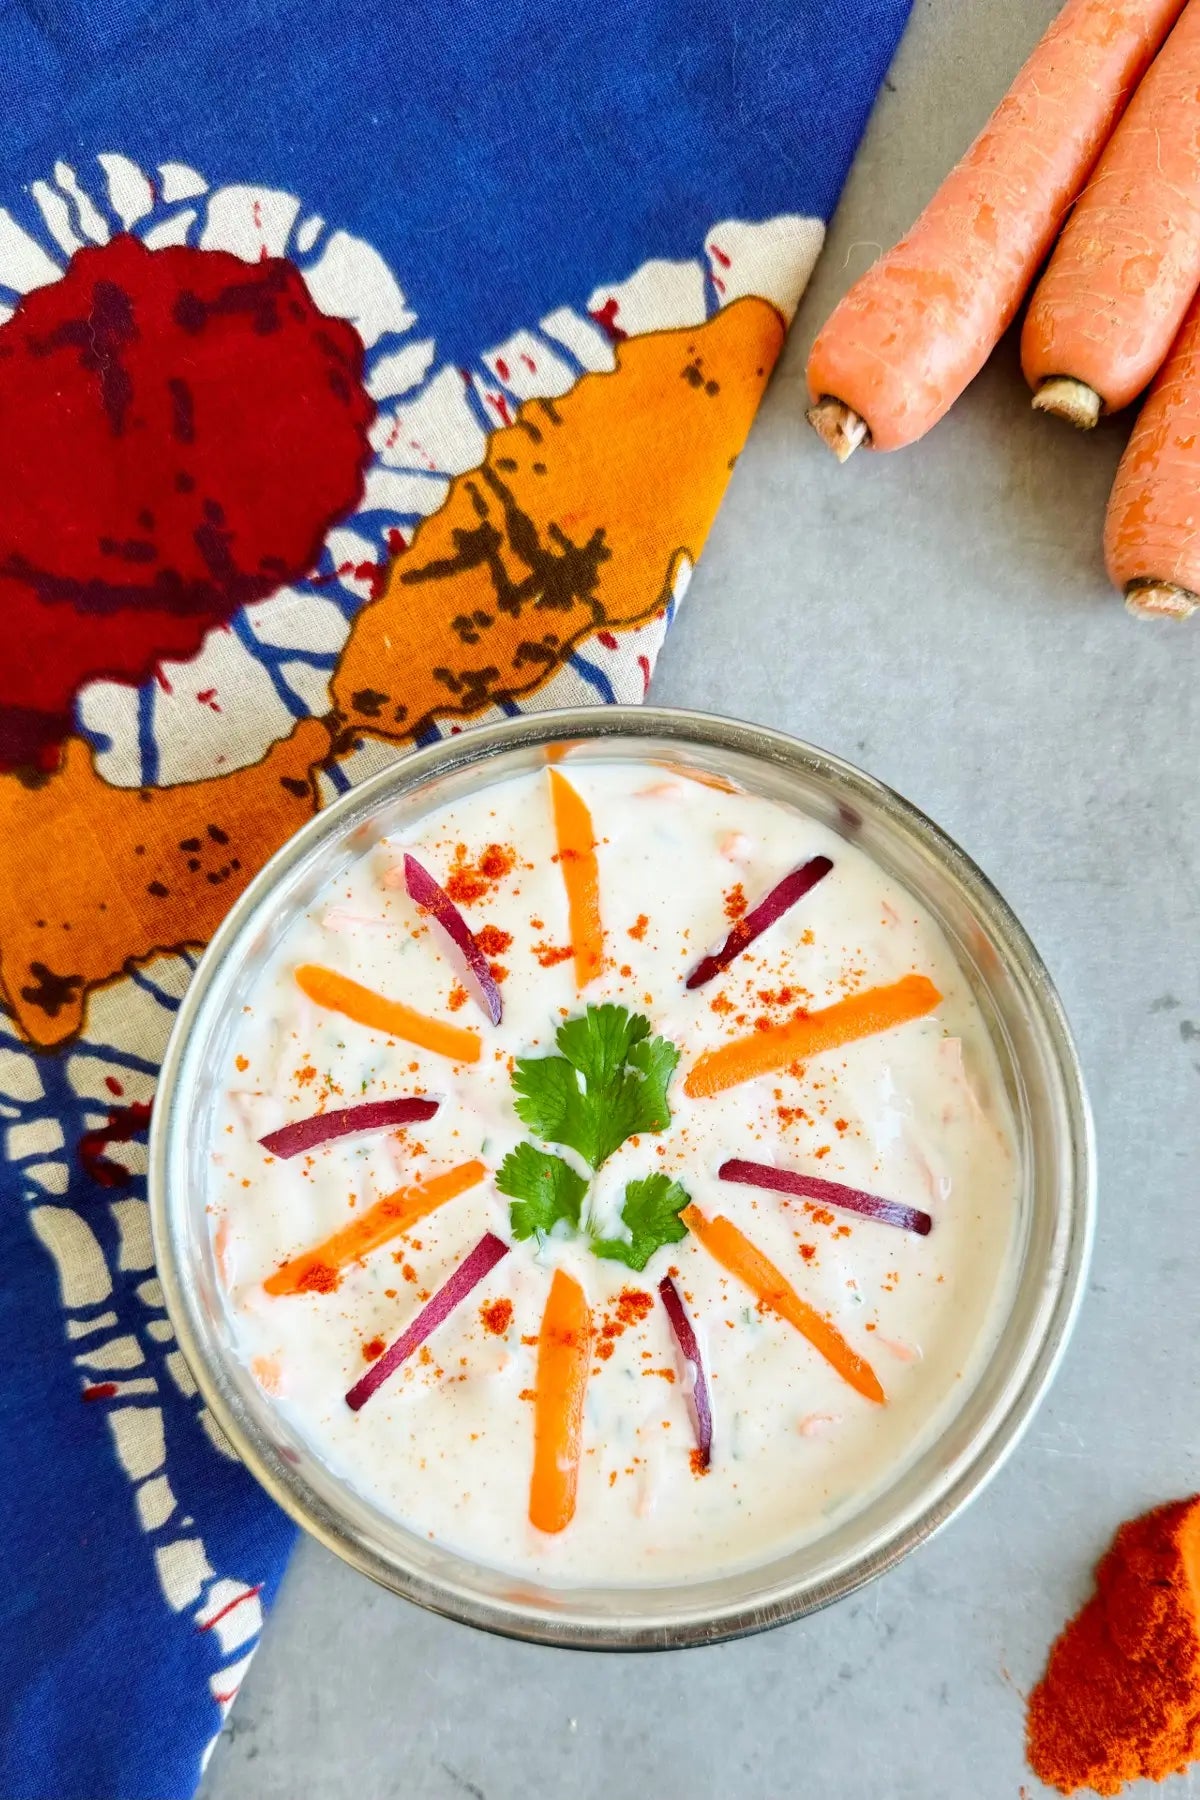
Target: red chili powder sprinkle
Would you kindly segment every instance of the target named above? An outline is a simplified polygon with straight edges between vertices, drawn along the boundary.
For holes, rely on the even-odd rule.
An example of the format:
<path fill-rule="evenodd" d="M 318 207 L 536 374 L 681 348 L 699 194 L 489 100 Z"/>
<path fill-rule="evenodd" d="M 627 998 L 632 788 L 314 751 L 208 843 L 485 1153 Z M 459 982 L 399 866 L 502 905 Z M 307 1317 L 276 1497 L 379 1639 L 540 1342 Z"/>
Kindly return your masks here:
<path fill-rule="evenodd" d="M 653 1298 L 650 1293 L 632 1288 L 624 1288 L 618 1298 L 617 1305 L 617 1314 L 623 1325 L 628 1326 L 641 1323 L 653 1308 Z"/>
<path fill-rule="evenodd" d="M 648 914 L 640 913 L 632 926 L 628 928 L 628 936 L 635 941 L 643 941 L 649 922 Z"/>
<path fill-rule="evenodd" d="M 621 966 L 620 971 L 622 978 L 627 979 L 631 978 L 633 972 L 631 966 L 627 964 Z"/>
<path fill-rule="evenodd" d="M 447 894 L 458 905 L 470 905 L 482 898 L 501 880 L 511 872 L 517 862 L 516 853 L 511 847 L 498 844 L 490 844 L 474 862 L 470 862 L 466 844 L 458 844 L 455 849 L 454 861 L 445 884 Z"/>
<path fill-rule="evenodd" d="M 486 957 L 499 956 L 509 949 L 513 941 L 512 934 L 493 924 L 489 924 L 484 926 L 474 934 L 477 946 Z"/>
<path fill-rule="evenodd" d="M 725 995 L 717 993 L 710 1002 L 710 1009 L 718 1015 L 731 1013 L 734 1009 L 734 1003 Z"/>
<path fill-rule="evenodd" d="M 706 1476 L 709 1472 L 709 1464 L 705 1461 L 704 1454 L 699 1448 L 693 1448 L 690 1453 L 689 1461 L 692 1473 L 698 1477 Z"/>
<path fill-rule="evenodd" d="M 748 903 L 742 884 L 738 883 L 725 892 L 724 899 L 724 908 L 727 918 L 734 922 L 739 919 L 747 912 Z"/>
<path fill-rule="evenodd" d="M 802 1243 L 798 1245 L 799 1253 L 803 1260 L 810 1261 L 816 1256 L 816 1246 L 809 1243 Z"/>
<path fill-rule="evenodd" d="M 386 1341 L 381 1335 L 376 1335 L 362 1344 L 361 1348 L 364 1361 L 372 1362 L 382 1355 L 386 1347 Z"/>
<path fill-rule="evenodd" d="M 299 1085 L 306 1085 L 315 1080 L 317 1073 L 315 1066 L 307 1065 L 296 1071 L 295 1080 Z"/>
<path fill-rule="evenodd" d="M 596 1355 L 603 1360 L 606 1360 L 612 1356 L 614 1348 L 612 1341 L 601 1341 L 596 1348 Z"/>
<path fill-rule="evenodd" d="M 451 990 L 448 999 L 448 1005 L 452 1011 L 457 1011 L 465 1004 L 469 996 L 465 987 L 456 984 Z"/>
<path fill-rule="evenodd" d="M 519 1392 L 519 1400 L 529 1402 L 535 1401 L 536 1396 L 536 1391 L 532 1388 L 525 1388 Z"/>
<path fill-rule="evenodd" d="M 235 1059 L 235 1065 L 239 1072 L 243 1072 L 249 1068 L 249 1061 L 244 1055 L 238 1054 Z"/>
<path fill-rule="evenodd" d="M 493 978 L 497 983 L 501 983 L 507 979 L 508 971 L 507 967 L 498 962 L 494 961 L 489 964 L 489 969 Z"/>
<path fill-rule="evenodd" d="M 312 1264 L 305 1270 L 298 1283 L 298 1291 L 326 1293 L 334 1291 L 339 1287 L 340 1278 L 337 1270 L 333 1265 L 319 1261 Z"/>
<path fill-rule="evenodd" d="M 506 1297 L 485 1303 L 480 1307 L 480 1314 L 484 1327 L 489 1333 L 499 1336 L 505 1336 L 511 1324 L 513 1312 L 512 1301 Z"/>
<path fill-rule="evenodd" d="M 565 962 L 572 957 L 574 953 L 571 945 L 559 947 L 550 946 L 544 942 L 533 946 L 533 953 L 536 959 L 543 968 L 549 968 Z"/>

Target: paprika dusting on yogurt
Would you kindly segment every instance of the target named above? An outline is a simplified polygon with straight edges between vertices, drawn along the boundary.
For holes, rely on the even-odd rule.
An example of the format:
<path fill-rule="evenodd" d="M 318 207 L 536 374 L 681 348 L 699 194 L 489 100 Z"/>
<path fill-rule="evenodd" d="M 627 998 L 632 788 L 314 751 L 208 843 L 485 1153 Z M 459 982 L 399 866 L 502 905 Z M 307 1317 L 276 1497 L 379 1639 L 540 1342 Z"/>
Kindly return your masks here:
<path fill-rule="evenodd" d="M 1045 1784 L 1068 1796 L 1083 1788 L 1103 1796 L 1117 1795 L 1126 1783 L 1181 1773 L 1200 1755 L 1200 1495 L 1167 1504 L 1122 1525 L 1096 1571 L 1096 1591 L 1054 1644 L 1046 1671 L 1029 1701 L 1027 1744 L 1030 1765 Z"/>
<path fill-rule="evenodd" d="M 370 842 L 269 946 L 229 1045 L 256 1073 L 218 1108 L 208 1201 L 229 1224 L 227 1303 L 240 1356 L 276 1358 L 281 1377 L 272 1401 L 333 1471 L 414 1531 L 497 1569 L 568 1584 L 678 1581 L 752 1565 L 817 1537 L 888 1487 L 957 1410 L 987 1358 L 1011 1283 L 1019 1167 L 1000 1065 L 969 984 L 938 926 L 884 870 L 824 825 L 776 801 L 637 764 L 564 756 L 552 768 L 483 785 Z M 466 953 L 393 873 L 408 859 L 465 909 L 474 950 L 505 961 L 503 1008 L 458 1025 Z M 326 1091 L 356 1128 L 330 1131 L 305 1123 Z M 386 1126 L 400 1105 L 421 1104 L 419 1142 Z M 270 1078 L 281 1067 L 317 1071 L 309 1087 Z M 266 1155 L 300 1127 L 305 1155 Z"/>

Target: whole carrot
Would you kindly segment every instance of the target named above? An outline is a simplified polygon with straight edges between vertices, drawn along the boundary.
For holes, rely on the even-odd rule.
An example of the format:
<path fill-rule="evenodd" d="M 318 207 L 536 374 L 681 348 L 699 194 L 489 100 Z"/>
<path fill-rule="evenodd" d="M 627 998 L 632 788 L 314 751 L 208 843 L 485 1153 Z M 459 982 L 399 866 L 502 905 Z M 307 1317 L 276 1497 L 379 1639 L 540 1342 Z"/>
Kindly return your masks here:
<path fill-rule="evenodd" d="M 843 462 L 860 442 L 885 451 L 915 442 L 940 419 L 981 368 L 1007 326 L 1134 87 L 1181 10 L 1184 0 L 1069 0 L 970 149 L 944 182 L 907 236 L 868 271 L 845 296 L 818 337 L 808 361 L 809 421 Z"/>
<path fill-rule="evenodd" d="M 1064 229 L 1026 314 L 1021 341 L 1022 366 L 1034 393 L 1033 406 L 1089 429 L 1102 413 L 1125 407 L 1153 378 L 1168 351 L 1200 279 L 1200 5 L 1190 3 L 1140 85 Z"/>
<path fill-rule="evenodd" d="M 1104 553 L 1110 577 L 1135 615 L 1187 618 L 1200 604 L 1200 297 L 1196 298 L 1141 411 L 1117 471 L 1107 508 Z"/>

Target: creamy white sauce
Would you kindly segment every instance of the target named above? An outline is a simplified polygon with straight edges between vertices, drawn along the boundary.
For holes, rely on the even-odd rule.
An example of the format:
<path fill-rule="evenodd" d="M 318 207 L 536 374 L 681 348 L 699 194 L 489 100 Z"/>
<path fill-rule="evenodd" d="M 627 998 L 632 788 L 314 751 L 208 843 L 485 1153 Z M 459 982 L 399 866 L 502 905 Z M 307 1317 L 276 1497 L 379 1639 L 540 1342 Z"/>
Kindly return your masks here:
<path fill-rule="evenodd" d="M 565 772 L 591 808 L 598 848 L 607 967 L 580 998 L 570 959 L 543 967 L 536 948 L 568 945 L 567 907 L 544 773 L 498 783 L 371 848 L 285 934 L 263 966 L 237 1028 L 211 1158 L 210 1209 L 239 1353 L 327 1465 L 411 1528 L 487 1564 L 560 1583 L 643 1583 L 707 1575 L 766 1560 L 855 1511 L 913 1460 L 959 1404 L 994 1340 L 1008 1292 L 1019 1188 L 1014 1133 L 989 1032 L 944 936 L 908 893 L 861 852 L 804 816 L 761 798 L 722 792 L 650 765 L 568 763 Z M 593 1257 L 580 1239 L 517 1243 L 489 1277 L 357 1414 L 343 1397 L 368 1366 L 363 1345 L 396 1338 L 486 1230 L 510 1240 L 508 1204 L 488 1178 L 344 1272 L 337 1291 L 270 1298 L 261 1284 L 282 1262 L 320 1241 L 395 1188 L 479 1156 L 491 1172 L 528 1133 L 514 1114 L 509 1058 L 554 1052 L 554 1029 L 588 1000 L 635 1007 L 680 1048 L 668 1130 L 620 1148 L 596 1179 L 592 1207 L 615 1235 L 626 1181 L 662 1168 L 679 1178 L 703 1213 L 731 1218 L 872 1366 L 888 1397 L 882 1408 L 857 1394 L 793 1328 L 757 1305 L 694 1238 L 658 1250 L 643 1274 Z M 538 1325 L 556 1263 L 583 1283 L 598 1337 L 587 1391 L 576 1515 L 563 1533 L 544 1536 L 527 1521 Z M 709 1098 L 689 1099 L 682 1084 L 698 1054 L 803 1004 L 811 1010 L 917 970 L 944 995 L 934 1014 Z M 408 847 L 444 885 L 461 844 L 471 862 L 495 842 L 517 851 L 514 869 L 463 910 L 472 927 L 506 932 L 503 1024 L 487 1022 L 441 930 L 384 878 Z M 313 962 L 483 1037 L 481 1061 L 457 1065 L 318 1008 L 298 990 L 292 971 Z M 717 1179 L 727 1157 L 767 1161 L 903 1201 L 933 1214 L 928 1237 Z M 834 871 L 711 984 L 688 993 L 685 974 L 727 931 L 726 895 L 739 883 L 751 906 L 787 871 L 818 852 L 832 857 Z M 288 1120 L 363 1100 L 410 1094 L 439 1099 L 437 1117 L 401 1132 L 346 1138 L 285 1162 L 256 1141 Z M 710 1376 L 715 1424 L 711 1470 L 697 1475 L 682 1373 L 656 1285 L 675 1268 Z M 605 1339 L 623 1289 L 654 1296 L 643 1321 Z M 485 1328 L 481 1307 L 510 1300 L 512 1321 L 503 1337 Z"/>

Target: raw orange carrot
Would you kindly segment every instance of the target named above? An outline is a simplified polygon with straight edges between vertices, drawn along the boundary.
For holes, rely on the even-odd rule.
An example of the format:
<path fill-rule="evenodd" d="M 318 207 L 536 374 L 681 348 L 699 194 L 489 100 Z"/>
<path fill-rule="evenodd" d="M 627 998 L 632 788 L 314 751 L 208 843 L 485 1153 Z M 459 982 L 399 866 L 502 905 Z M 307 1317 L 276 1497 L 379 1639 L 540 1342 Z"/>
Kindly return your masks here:
<path fill-rule="evenodd" d="M 559 861 L 567 894 L 569 922 L 577 987 L 580 991 L 601 971 L 603 951 L 603 929 L 600 910 L 598 867 L 593 826 L 589 810 L 578 793 L 557 769 L 549 770 Z"/>
<path fill-rule="evenodd" d="M 944 182 L 907 236 L 871 268 L 845 296 L 818 337 L 809 359 L 810 421 L 842 461 L 863 441 L 880 450 L 896 449 L 917 440 L 939 420 L 981 368 L 1009 322 L 1131 92 L 1182 8 L 1183 0 L 1068 0 L 970 149 Z"/>
<path fill-rule="evenodd" d="M 1140 616 L 1187 617 L 1200 606 L 1200 358 L 1200 297 L 1195 301 L 1139 415 L 1118 469 L 1108 504 L 1105 531 L 1105 555 L 1110 579 L 1124 593 L 1129 610 Z"/>
<path fill-rule="evenodd" d="M 266 1292 L 272 1296 L 331 1291 L 338 1285 L 338 1272 L 406 1231 L 426 1215 L 482 1180 L 487 1172 L 483 1163 L 472 1159 L 445 1172 L 381 1198 L 364 1213 L 320 1243 L 288 1261 L 263 1282 Z"/>
<path fill-rule="evenodd" d="M 805 1057 L 896 1027 L 935 1010 L 943 996 L 927 977 L 913 973 L 892 984 L 878 986 L 850 996 L 816 1012 L 804 1014 L 766 1030 L 757 1030 L 701 1055 L 689 1072 L 684 1083 L 685 1092 L 692 1097 L 710 1096 L 762 1074 L 773 1072 Z"/>
<path fill-rule="evenodd" d="M 300 965 L 295 971 L 295 978 L 302 991 L 318 1005 L 343 1014 L 358 1023 L 458 1061 L 473 1062 L 480 1058 L 481 1046 L 479 1034 L 430 1018 L 399 1002 L 393 1001 L 331 970 L 315 965 Z"/>
<path fill-rule="evenodd" d="M 555 1270 L 539 1333 L 534 1413 L 534 1453 L 529 1502 L 529 1518 L 534 1527 L 549 1534 L 562 1531 L 574 1516 L 581 1450 L 583 1411 L 590 1356 L 591 1322 L 586 1297 L 580 1284 L 562 1269 Z"/>
<path fill-rule="evenodd" d="M 692 1204 L 679 1215 L 699 1242 L 725 1269 L 754 1293 L 760 1302 L 801 1333 L 847 1383 L 866 1398 L 882 1405 L 887 1397 L 869 1364 L 852 1349 L 835 1326 L 797 1294 L 776 1266 L 723 1214 L 710 1220 Z"/>
<path fill-rule="evenodd" d="M 1166 355 L 1200 281 L 1200 6 L 1187 8 L 1129 104 L 1062 233 L 1025 316 L 1021 346 L 1022 364 L 1038 408 L 1089 429 L 1101 414 L 1127 405 L 1152 379 Z"/>

